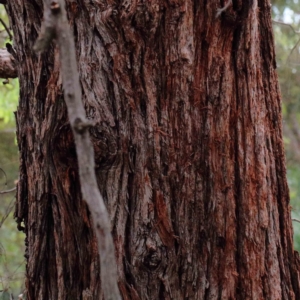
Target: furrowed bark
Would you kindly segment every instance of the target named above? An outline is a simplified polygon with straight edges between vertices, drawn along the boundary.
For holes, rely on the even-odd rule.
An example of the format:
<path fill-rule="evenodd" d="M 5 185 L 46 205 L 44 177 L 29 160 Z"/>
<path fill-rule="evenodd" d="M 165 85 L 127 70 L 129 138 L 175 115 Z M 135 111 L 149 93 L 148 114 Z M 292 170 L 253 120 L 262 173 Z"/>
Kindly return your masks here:
<path fill-rule="evenodd" d="M 102 197 L 98 187 L 95 172 L 94 152 L 90 137 L 88 130 L 93 124 L 87 120 L 81 97 L 81 92 L 77 67 L 74 39 L 70 30 L 65 11 L 65 4 L 64 0 L 52 1 L 46 1 L 44 15 L 45 19 L 42 33 L 37 42 L 34 48 L 38 51 L 43 51 L 48 48 L 53 38 L 56 37 L 58 41 L 64 96 L 67 106 L 69 119 L 75 141 L 81 189 L 83 198 L 87 203 L 93 219 L 95 232 L 97 237 L 100 260 L 101 279 L 104 298 L 108 300 L 116 300 L 121 299 L 117 283 L 117 273 L 114 247 L 111 232 L 109 217 Z"/>
<path fill-rule="evenodd" d="M 69 23 L 74 33 L 81 88 L 87 118 L 96 124 L 90 130 L 95 156 L 97 182 L 109 213 L 115 246 L 120 290 L 124 299 L 179 299 L 239 300 L 262 299 L 300 299 L 299 278 L 299 257 L 293 248 L 293 239 L 282 137 L 280 92 L 277 78 L 269 0 L 233 1 L 216 19 L 216 15 L 229 1 L 170 0 L 134 1 L 79 1 L 67 0 L 66 5 Z M 7 5 L 14 34 L 20 82 L 20 101 L 17 116 L 21 165 L 15 216 L 21 227 L 24 221 L 27 240 L 27 279 L 28 299 L 98 299 L 102 294 L 100 282 L 97 243 L 89 213 L 81 197 L 75 148 L 62 95 L 58 50 L 51 45 L 48 51 L 38 58 L 32 49 L 41 26 L 43 4 L 41 0 L 13 0 Z"/>

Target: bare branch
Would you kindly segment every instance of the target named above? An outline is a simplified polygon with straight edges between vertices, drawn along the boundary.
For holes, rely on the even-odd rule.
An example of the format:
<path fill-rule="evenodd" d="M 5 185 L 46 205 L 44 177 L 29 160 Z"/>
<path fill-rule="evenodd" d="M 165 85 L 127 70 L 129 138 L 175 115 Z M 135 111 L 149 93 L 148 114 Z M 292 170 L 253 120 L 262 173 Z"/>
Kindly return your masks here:
<path fill-rule="evenodd" d="M 300 220 L 294 218 L 291 220 L 299 223 L 300 223 Z"/>
<path fill-rule="evenodd" d="M 218 18 L 221 14 L 227 10 L 232 3 L 232 0 L 228 0 L 228 1 L 224 7 L 222 8 L 218 8 L 217 11 L 215 18 Z"/>
<path fill-rule="evenodd" d="M 297 42 L 291 50 L 287 58 L 287 62 L 290 62 L 288 63 L 293 64 L 293 61 L 292 63 L 291 58 L 295 50 L 295 48 L 296 50 L 300 42 L 300 40 L 299 38 Z M 298 62 L 295 64 L 298 65 Z"/>
<path fill-rule="evenodd" d="M 272 19 L 272 22 L 275 24 L 286 26 L 290 27 L 295 34 L 300 34 L 300 31 L 296 31 L 292 25 L 290 24 L 285 23 L 280 21 L 277 21 Z"/>
<path fill-rule="evenodd" d="M 115 256 L 115 251 L 111 232 L 109 216 L 102 197 L 98 188 L 95 172 L 94 153 L 88 129 L 91 124 L 87 119 L 81 97 L 81 92 L 75 52 L 74 38 L 69 27 L 65 9 L 65 0 L 47 0 L 45 5 L 43 30 L 34 48 L 40 51 L 46 49 L 54 35 L 57 38 L 60 52 L 61 68 L 64 91 L 64 96 L 67 106 L 69 119 L 75 140 L 82 194 L 84 199 L 87 203 L 93 219 L 95 233 L 97 237 L 100 260 L 101 278 L 102 286 L 105 300 L 119 300 L 121 298 L 117 283 L 117 272 Z"/>
<path fill-rule="evenodd" d="M 287 23 L 286 23 L 279 21 L 273 20 L 271 21 L 275 24 L 286 26 L 290 28 L 295 34 L 300 35 L 300 31 L 296 31 L 292 25 Z M 291 59 L 291 57 L 294 51 L 298 46 L 300 42 L 300 40 L 299 38 L 297 42 L 294 46 L 290 52 L 288 56 L 287 61 L 288 62 L 291 64 L 292 64 L 294 63 L 290 61 Z M 298 63 L 297 64 L 298 66 Z"/>
<path fill-rule="evenodd" d="M 5 29 L 8 35 L 10 40 L 12 40 L 12 34 L 11 34 L 9 29 L 3 20 L 0 18 L 0 21 L 3 26 Z"/>
<path fill-rule="evenodd" d="M 14 206 L 14 197 L 10 202 L 0 222 L 0 228 L 1 228 L 3 224 L 8 217 L 12 210 L 13 210 Z"/>
<path fill-rule="evenodd" d="M 17 76 L 17 70 L 14 64 L 14 59 L 12 55 L 6 50 L 8 49 L 0 49 L 0 78 L 16 78 Z"/>
<path fill-rule="evenodd" d="M 13 188 L 8 190 L 0 191 L 0 194 L 5 194 L 10 193 L 16 190 L 16 187 Z"/>

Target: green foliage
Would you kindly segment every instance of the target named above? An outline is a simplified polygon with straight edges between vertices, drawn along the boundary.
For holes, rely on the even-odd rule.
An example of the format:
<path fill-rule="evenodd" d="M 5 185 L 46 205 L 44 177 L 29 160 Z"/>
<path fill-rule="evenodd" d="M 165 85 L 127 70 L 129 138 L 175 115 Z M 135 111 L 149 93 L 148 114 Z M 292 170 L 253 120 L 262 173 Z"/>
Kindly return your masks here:
<path fill-rule="evenodd" d="M 3 44 L 4 46 L 4 42 L 8 42 L 10 40 L 10 36 L 6 29 L 4 25 L 0 22 L 0 40 L 1 48 Z M 7 14 L 3 5 L 0 5 L 0 16 L 1 20 L 5 23 L 7 28 L 9 28 L 9 22 Z"/>
<path fill-rule="evenodd" d="M 19 91 L 19 84 L 17 79 L 13 79 L 13 80 L 10 79 L 8 84 L 5 84 L 1 83 L 0 86 L 0 130 L 11 128 L 15 128 L 15 123 L 14 112 L 16 109 L 18 101 Z"/>
<path fill-rule="evenodd" d="M 20 294 L 23 288 L 24 274 L 24 235 L 16 229 L 16 224 L 13 218 L 13 211 L 15 199 L 14 193 L 0 195 L 0 286 L 0 299 L 11 299 L 11 293 L 14 292 Z M 18 177 L 18 153 L 17 146 L 15 142 L 15 123 L 14 112 L 17 106 L 19 94 L 19 84 L 17 79 L 12 80 L 10 79 L 8 84 L 0 83 L 0 174 L 0 191 L 15 187 L 15 181 Z M 9 41 L 9 36 L 3 25 L 0 23 L 0 47 L 4 47 L 5 43 Z M 8 25 L 8 18 L 2 5 L 0 5 L 0 19 Z"/>
<path fill-rule="evenodd" d="M 0 195 L 0 286 L 0 299 L 11 299 L 11 293 L 20 294 L 23 288 L 25 266 L 24 263 L 24 234 L 17 230 L 15 221 L 13 219 L 13 211 L 15 199 L 15 193 Z M 15 182 L 18 178 L 18 151 L 15 139 L 15 124 L 14 111 L 16 110 L 19 96 L 19 84 L 17 79 L 10 79 L 7 84 L 0 82 L 0 175 L 0 191 L 9 189 L 15 186 Z M 1 22 L 0 25 L 0 48 L 5 47 L 5 43 L 9 42 L 9 34 Z M 8 18 L 3 5 L 0 5 L 0 19 L 8 26 Z"/>
<path fill-rule="evenodd" d="M 10 79 L 8 84 L 4 84 L 4 78 L 0 85 L 0 130 L 11 128 L 15 128 L 15 121 L 13 113 L 16 109 L 18 101 L 19 89 L 18 79 Z M 0 5 L 0 17 L 2 22 L 6 24 L 6 28 L 2 24 L 0 21 L 0 48 L 4 48 L 6 42 L 11 42 L 9 38 L 9 34 L 6 29 L 10 29 L 9 28 L 9 20 L 3 5 Z"/>

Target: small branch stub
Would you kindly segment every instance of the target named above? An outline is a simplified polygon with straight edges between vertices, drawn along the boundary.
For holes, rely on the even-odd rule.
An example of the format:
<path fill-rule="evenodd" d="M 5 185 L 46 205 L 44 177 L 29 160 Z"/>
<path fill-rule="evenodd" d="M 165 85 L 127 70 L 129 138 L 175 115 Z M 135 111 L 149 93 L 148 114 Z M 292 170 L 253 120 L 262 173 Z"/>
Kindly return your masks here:
<path fill-rule="evenodd" d="M 87 129 L 90 127 L 92 127 L 94 124 L 91 122 L 86 120 L 84 121 L 79 118 L 76 118 L 74 122 L 74 128 L 76 131 L 77 132 L 81 134 Z"/>
<path fill-rule="evenodd" d="M 60 6 L 58 2 L 56 1 L 52 1 L 50 5 L 50 8 L 53 14 L 55 14 L 59 13 L 60 9 Z"/>

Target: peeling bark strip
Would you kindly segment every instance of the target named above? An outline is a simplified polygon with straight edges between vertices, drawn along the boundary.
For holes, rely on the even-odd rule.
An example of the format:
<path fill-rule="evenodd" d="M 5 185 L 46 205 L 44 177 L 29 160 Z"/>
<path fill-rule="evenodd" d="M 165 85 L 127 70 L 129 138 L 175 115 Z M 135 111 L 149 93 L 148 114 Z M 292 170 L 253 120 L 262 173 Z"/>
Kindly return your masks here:
<path fill-rule="evenodd" d="M 117 283 L 117 275 L 115 255 L 108 214 L 97 184 L 95 172 L 94 153 L 93 147 L 88 129 L 93 124 L 86 119 L 85 112 L 82 102 L 79 81 L 75 51 L 75 46 L 73 37 L 71 33 L 64 8 L 65 4 L 64 0 L 50 0 L 45 2 L 44 13 L 45 20 L 43 25 L 43 30 L 36 43 L 34 49 L 37 51 L 43 51 L 47 49 L 55 35 L 58 40 L 64 96 L 67 105 L 69 121 L 74 135 L 78 164 L 80 178 L 80 182 L 83 198 L 87 203 L 93 219 L 98 245 L 100 260 L 101 279 L 103 292 L 105 300 L 116 300 L 121 299 Z"/>
<path fill-rule="evenodd" d="M 270 4 L 268 0 L 234 1 L 216 19 L 216 12 L 229 1 L 170 0 L 132 1 L 93 0 L 83 1 L 66 0 L 66 6 L 69 23 L 74 32 L 82 95 L 87 119 L 95 123 L 90 129 L 95 155 L 97 182 L 109 213 L 116 250 L 119 285 L 123 299 L 230 300 L 275 299 L 300 300 L 298 254 L 293 251 L 292 231 L 281 127 L 281 103 L 276 71 L 271 22 Z M 75 148 L 61 89 L 59 53 L 53 46 L 39 58 L 32 49 L 44 17 L 42 0 L 13 0 L 7 4 L 14 35 L 20 82 L 20 101 L 17 116 L 21 166 L 15 215 L 20 225 L 25 224 L 27 252 L 27 295 L 30 300 L 98 299 L 102 296 L 97 244 L 89 212 L 81 196 Z"/>
<path fill-rule="evenodd" d="M 0 78 L 16 78 L 17 76 L 17 70 L 14 64 L 14 60 L 12 55 L 5 49 L 0 49 Z"/>

